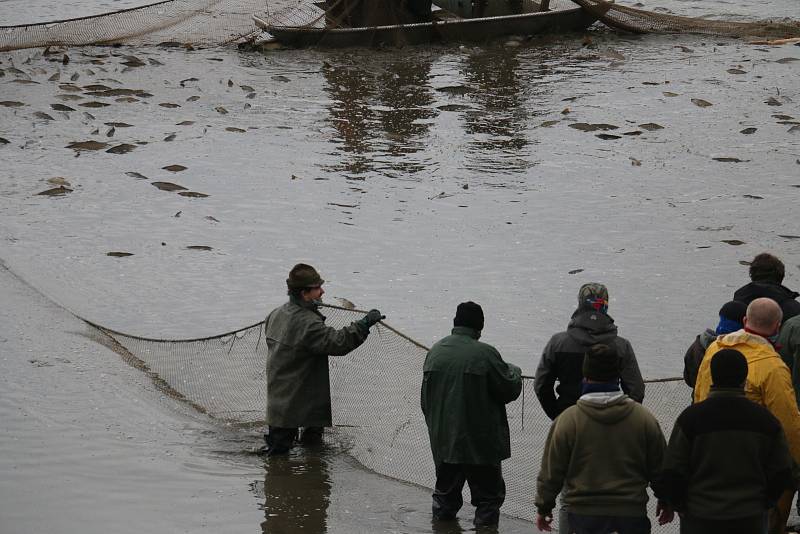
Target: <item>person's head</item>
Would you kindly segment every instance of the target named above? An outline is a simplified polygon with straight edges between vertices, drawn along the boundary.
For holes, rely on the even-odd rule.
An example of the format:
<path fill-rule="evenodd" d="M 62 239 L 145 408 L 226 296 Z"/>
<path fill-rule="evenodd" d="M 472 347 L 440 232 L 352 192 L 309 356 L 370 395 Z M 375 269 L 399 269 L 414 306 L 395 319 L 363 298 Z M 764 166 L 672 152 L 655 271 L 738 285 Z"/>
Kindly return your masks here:
<path fill-rule="evenodd" d="M 481 306 L 471 301 L 467 301 L 458 305 L 455 317 L 453 321 L 454 327 L 468 327 L 480 332 L 484 326 L 484 315 Z"/>
<path fill-rule="evenodd" d="M 596 344 L 588 348 L 584 357 L 582 369 L 583 375 L 587 382 L 604 383 L 617 383 L 620 377 L 620 358 L 615 348 L 611 346 L 603 344 Z"/>
<path fill-rule="evenodd" d="M 607 314 L 609 297 L 607 289 L 605 285 L 598 283 L 588 283 L 581 286 L 578 295 L 578 308 L 584 310 L 592 310 L 599 311 Z"/>
<path fill-rule="evenodd" d="M 774 255 L 765 252 L 756 255 L 750 264 L 749 273 L 752 282 L 770 282 L 780 284 L 782 283 L 785 275 L 785 267 L 782 261 Z"/>
<path fill-rule="evenodd" d="M 320 300 L 325 291 L 322 287 L 324 281 L 314 267 L 303 263 L 299 263 L 292 268 L 286 281 L 289 295 L 307 302 L 311 302 Z"/>
<path fill-rule="evenodd" d="M 713 386 L 721 388 L 743 388 L 745 384 L 748 372 L 748 365 L 745 356 L 739 351 L 734 349 L 726 348 L 715 353 L 712 357 L 710 364 L 710 368 Z"/>
<path fill-rule="evenodd" d="M 743 321 L 748 307 L 744 303 L 737 301 L 729 301 L 723 305 L 719 311 L 719 322 L 716 328 L 716 335 L 722 335 L 737 331 L 743 328 Z"/>
<path fill-rule="evenodd" d="M 782 320 L 783 313 L 779 305 L 773 299 L 762 297 L 754 300 L 748 305 L 744 321 L 744 325 L 748 330 L 765 337 L 771 337 L 779 331 Z"/>

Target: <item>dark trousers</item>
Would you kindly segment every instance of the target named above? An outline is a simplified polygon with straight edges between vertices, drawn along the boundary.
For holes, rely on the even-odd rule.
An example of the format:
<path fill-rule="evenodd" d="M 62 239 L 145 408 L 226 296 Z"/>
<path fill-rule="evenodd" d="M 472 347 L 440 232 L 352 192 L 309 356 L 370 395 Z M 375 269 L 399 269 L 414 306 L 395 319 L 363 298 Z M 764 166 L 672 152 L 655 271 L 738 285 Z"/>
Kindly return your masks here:
<path fill-rule="evenodd" d="M 289 428 L 269 426 L 268 433 L 264 435 L 266 446 L 266 454 L 271 455 L 284 454 L 288 453 L 298 436 L 298 428 Z M 316 445 L 322 442 L 323 427 L 303 427 L 299 442 L 305 445 Z"/>
<path fill-rule="evenodd" d="M 475 526 L 486 526 L 497 525 L 499 521 L 499 511 L 505 499 L 505 483 L 503 479 L 501 465 L 482 465 L 441 463 L 436 466 L 436 483 L 433 495 L 432 511 L 434 519 L 445 520 L 454 519 L 463 504 L 462 493 L 465 481 L 469 486 L 471 497 L 471 504 L 476 507 L 474 522 Z"/>
<path fill-rule="evenodd" d="M 732 519 L 714 520 L 698 518 L 692 518 L 682 514 L 680 520 L 680 534 L 765 534 L 767 531 L 767 513 L 749 517 Z"/>
<path fill-rule="evenodd" d="M 651 530 L 651 525 L 650 521 L 646 516 L 642 517 L 605 516 L 595 515 L 581 515 L 568 512 L 569 534 L 650 534 Z"/>

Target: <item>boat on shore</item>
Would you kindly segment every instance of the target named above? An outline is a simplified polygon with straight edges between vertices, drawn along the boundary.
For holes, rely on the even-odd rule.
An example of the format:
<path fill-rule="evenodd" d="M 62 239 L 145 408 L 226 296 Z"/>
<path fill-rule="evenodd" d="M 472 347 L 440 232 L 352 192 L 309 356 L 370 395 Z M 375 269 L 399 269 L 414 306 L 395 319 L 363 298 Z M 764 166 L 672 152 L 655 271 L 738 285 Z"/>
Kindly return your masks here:
<path fill-rule="evenodd" d="M 413 45 L 441 42 L 484 42 L 511 35 L 529 36 L 546 34 L 576 32 L 584 30 L 596 22 L 603 13 L 592 11 L 577 6 L 567 9 L 537 11 L 515 14 L 469 18 L 463 18 L 443 10 L 436 11 L 431 21 L 426 22 L 358 27 L 331 27 L 315 25 L 278 24 L 265 15 L 253 14 L 255 24 L 269 34 L 280 44 L 292 47 L 328 47 L 332 48 L 396 46 Z"/>

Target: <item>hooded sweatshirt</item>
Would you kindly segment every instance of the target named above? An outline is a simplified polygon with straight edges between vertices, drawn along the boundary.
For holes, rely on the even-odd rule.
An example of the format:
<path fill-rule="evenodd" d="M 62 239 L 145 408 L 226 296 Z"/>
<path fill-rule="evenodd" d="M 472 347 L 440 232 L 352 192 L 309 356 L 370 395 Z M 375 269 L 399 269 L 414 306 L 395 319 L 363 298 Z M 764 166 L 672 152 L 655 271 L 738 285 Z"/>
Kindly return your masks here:
<path fill-rule="evenodd" d="M 646 517 L 647 485 L 659 477 L 666 446 L 665 438 L 656 419 L 644 407 L 618 391 L 585 394 L 578 400 L 577 404 L 565 410 L 552 424 L 547 440 L 537 481 L 536 506 L 540 514 L 549 515 L 554 508 L 556 496 L 563 490 L 562 499 L 572 513 L 580 515 L 595 515 L 633 517 Z"/>
<path fill-rule="evenodd" d="M 734 292 L 734 299 L 748 305 L 755 299 L 764 297 L 769 298 L 777 302 L 780 306 L 783 312 L 783 320 L 784 324 L 790 318 L 800 314 L 800 303 L 796 300 L 800 293 L 789 289 L 779 283 L 762 281 L 748 283 Z"/>
<path fill-rule="evenodd" d="M 703 333 L 699 334 L 687 350 L 684 359 L 684 366 L 683 377 L 685 382 L 689 387 L 694 388 L 699 368 L 708 347 L 717 337 L 716 330 L 706 329 Z"/>
<path fill-rule="evenodd" d="M 553 420 L 567 408 L 575 404 L 581 394 L 582 372 L 583 357 L 587 349 L 593 345 L 600 343 L 615 347 L 620 358 L 622 388 L 634 401 L 643 402 L 645 387 L 635 354 L 630 343 L 623 337 L 617 335 L 617 327 L 610 315 L 594 310 L 578 309 L 573 314 L 566 331 L 555 334 L 545 347 L 536 372 L 534 384 L 536 394 L 545 412 Z"/>

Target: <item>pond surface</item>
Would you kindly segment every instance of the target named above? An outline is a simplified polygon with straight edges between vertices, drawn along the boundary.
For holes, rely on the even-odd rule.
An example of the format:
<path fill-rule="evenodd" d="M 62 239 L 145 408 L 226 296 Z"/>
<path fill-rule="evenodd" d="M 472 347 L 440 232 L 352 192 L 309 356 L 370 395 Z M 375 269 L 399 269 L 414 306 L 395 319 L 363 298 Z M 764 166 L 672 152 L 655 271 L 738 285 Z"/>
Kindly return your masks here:
<path fill-rule="evenodd" d="M 696 334 L 715 323 L 717 310 L 747 278 L 746 260 L 768 249 L 787 263 L 786 286 L 800 288 L 800 87 L 798 47 L 752 45 L 742 40 L 688 36 L 630 36 L 595 30 L 583 35 L 472 46 L 441 46 L 383 50 L 249 52 L 234 49 L 76 48 L 48 56 L 38 49 L 0 55 L 0 201 L 0 261 L 58 304 L 107 327 L 147 337 L 184 338 L 213 335 L 257 322 L 285 299 L 285 278 L 293 263 L 307 261 L 321 270 L 330 303 L 344 297 L 361 308 L 380 307 L 391 324 L 427 345 L 449 332 L 456 304 L 467 299 L 482 303 L 487 316 L 484 339 L 531 374 L 550 335 L 566 327 L 580 284 L 598 280 L 610 287 L 612 315 L 635 348 L 645 377 L 678 376 L 684 351 Z M 3 478 L 33 495 L 57 476 L 56 488 L 84 487 L 103 495 L 112 483 L 95 457 L 107 446 L 110 462 L 133 455 L 117 472 L 134 478 L 139 459 L 112 425 L 121 420 L 159 467 L 154 478 L 188 499 L 175 523 L 195 532 L 206 525 L 234 524 L 249 532 L 270 519 L 252 505 L 263 490 L 264 469 L 257 461 L 238 453 L 258 443 L 257 434 L 230 448 L 226 436 L 174 408 L 163 409 L 157 391 L 133 417 L 125 412 L 148 390 L 146 380 L 99 348 L 58 334 L 79 329 L 79 324 L 46 315 L 49 305 L 31 295 L 15 299 L 20 314 L 3 331 L 6 384 L 32 384 L 5 388 L 0 409 L 7 427 Z M 348 487 L 372 487 L 346 459 L 325 459 L 331 482 L 329 531 L 367 531 L 376 524 L 403 531 L 427 530 L 427 492 L 408 489 L 408 508 L 382 508 L 378 489 L 363 496 L 377 517 L 349 512 Z M 744 20 L 797 14 L 795 3 L 668 2 L 661 6 L 675 13 Z M 9 24 L 61 17 L 63 6 L 0 0 L 0 19 Z M 219 484 L 228 488 L 220 517 L 203 523 L 190 501 L 193 488 Z M 123 518 L 125 495 L 148 494 L 147 502 L 163 501 L 167 493 L 147 492 L 152 481 L 134 483 L 107 503 L 109 517 Z M 52 431 L 50 424 L 63 431 L 58 454 L 37 467 L 25 450 L 47 455 Z M 59 514 L 68 518 L 87 505 L 81 493 L 66 492 Z M 226 450 L 237 450 L 233 461 L 202 452 L 205 474 L 195 477 L 198 450 Z M 133 4 L 77 2 L 75 16 Z M 40 526 L 20 504 L 13 524 Z M 60 347 L 74 347 L 76 365 L 59 362 Z M 202 509 L 214 508 L 215 494 L 204 492 L 197 501 Z M 94 431 L 103 436 L 99 450 L 85 446 Z M 177 443 L 178 467 L 163 452 Z M 3 299 L 19 289 L 6 279 Z M 166 510 L 148 516 L 156 523 L 170 514 Z M 31 418 L 20 414 L 42 402 Z"/>
<path fill-rule="evenodd" d="M 585 42 L 579 37 L 480 47 L 418 47 L 396 50 L 242 52 L 231 49 L 85 48 L 47 57 L 39 50 L 3 54 L 1 129 L 3 160 L 0 257 L 33 284 L 77 314 L 116 329 L 149 337 L 182 338 L 216 334 L 256 322 L 283 300 L 286 272 L 298 260 L 316 264 L 327 281 L 327 296 L 347 298 L 361 308 L 380 307 L 390 323 L 427 344 L 448 332 L 456 303 L 473 299 L 487 309 L 486 339 L 529 372 L 550 335 L 565 326 L 582 282 L 602 281 L 611 289 L 611 313 L 633 345 L 648 377 L 677 374 L 685 344 L 715 319 L 718 308 L 748 276 L 742 262 L 771 249 L 787 263 L 787 286 L 798 287 L 798 218 L 793 215 L 798 195 L 798 47 L 753 46 L 737 40 L 690 37 L 631 37 L 596 32 Z M 60 196 L 37 195 L 56 186 L 72 190 Z M 126 66 L 134 55 L 144 66 Z"/>

